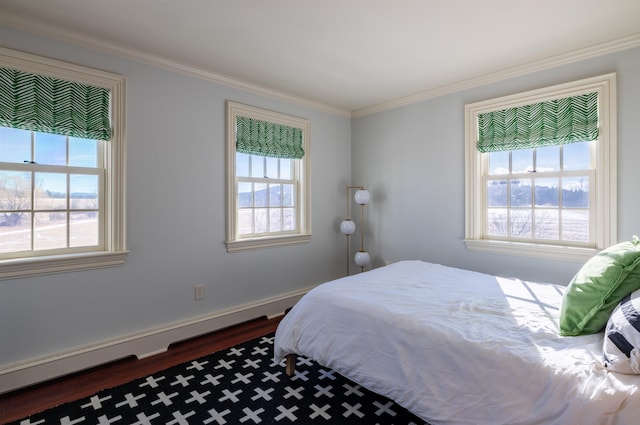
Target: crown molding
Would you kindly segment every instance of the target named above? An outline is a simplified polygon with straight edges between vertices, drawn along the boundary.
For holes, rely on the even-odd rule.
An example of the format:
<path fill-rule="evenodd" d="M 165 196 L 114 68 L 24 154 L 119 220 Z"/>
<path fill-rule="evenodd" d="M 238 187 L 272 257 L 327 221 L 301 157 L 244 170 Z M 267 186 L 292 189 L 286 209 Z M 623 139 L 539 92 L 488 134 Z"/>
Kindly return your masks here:
<path fill-rule="evenodd" d="M 411 95 L 357 110 L 352 111 L 352 118 L 364 116 L 387 110 L 393 109 L 444 95 L 450 94 L 520 76 L 600 56 L 607 54 L 640 46 L 640 32 L 632 35 L 578 50 L 564 54 L 557 55 L 509 68 L 496 72 L 475 77 L 450 84 L 445 85 Z"/>
<path fill-rule="evenodd" d="M 281 100 L 325 112 L 353 118 L 369 115 L 477 87 L 551 68 L 640 46 L 640 33 L 566 53 L 545 58 L 492 73 L 481 75 L 385 102 L 352 111 L 348 111 L 343 109 L 283 92 L 179 62 L 164 57 L 123 45 L 106 41 L 44 22 L 25 18 L 9 12 L 3 12 L 0 16 L 0 23 L 21 30 L 129 59 L 245 91 Z"/>
<path fill-rule="evenodd" d="M 255 94 L 277 99 L 313 109 L 343 116 L 350 117 L 350 111 L 269 88 L 221 74 L 216 73 L 194 66 L 124 45 L 103 40 L 97 37 L 74 31 L 40 21 L 23 17 L 9 12 L 3 12 L 0 16 L 0 23 L 4 24 L 13 28 L 60 41 L 68 42 L 76 45 L 105 53 L 111 54 L 197 78 L 209 81 Z"/>

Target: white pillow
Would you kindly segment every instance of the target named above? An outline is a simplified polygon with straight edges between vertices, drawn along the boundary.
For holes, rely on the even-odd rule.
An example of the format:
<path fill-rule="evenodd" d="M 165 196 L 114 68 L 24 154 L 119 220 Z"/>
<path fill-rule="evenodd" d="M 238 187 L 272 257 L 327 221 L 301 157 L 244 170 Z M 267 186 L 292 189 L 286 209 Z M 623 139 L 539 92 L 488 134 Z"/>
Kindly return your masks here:
<path fill-rule="evenodd" d="M 605 335 L 603 347 L 603 355 L 604 365 L 608 370 L 628 374 L 640 374 L 640 290 L 637 290 L 623 298 L 611 314 L 605 329 Z"/>

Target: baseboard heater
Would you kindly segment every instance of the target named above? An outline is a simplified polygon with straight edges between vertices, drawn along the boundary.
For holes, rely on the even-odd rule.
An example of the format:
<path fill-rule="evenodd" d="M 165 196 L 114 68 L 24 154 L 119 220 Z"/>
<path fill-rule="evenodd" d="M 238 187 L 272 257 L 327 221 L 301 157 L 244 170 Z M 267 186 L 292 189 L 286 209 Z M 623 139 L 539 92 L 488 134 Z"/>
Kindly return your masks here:
<path fill-rule="evenodd" d="M 264 316 L 276 317 L 295 304 L 310 289 L 306 289 L 266 299 L 183 321 L 173 323 L 160 327 L 77 348 L 67 351 L 0 367 L 0 394 L 4 393 L 110 362 L 132 356 L 142 359 L 166 351 L 171 344 Z"/>

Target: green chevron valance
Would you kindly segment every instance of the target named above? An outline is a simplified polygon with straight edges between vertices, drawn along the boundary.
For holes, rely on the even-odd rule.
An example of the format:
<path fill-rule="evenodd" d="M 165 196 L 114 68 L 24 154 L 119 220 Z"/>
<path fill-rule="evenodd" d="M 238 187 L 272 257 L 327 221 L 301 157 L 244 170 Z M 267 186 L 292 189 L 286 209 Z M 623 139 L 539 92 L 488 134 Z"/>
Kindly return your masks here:
<path fill-rule="evenodd" d="M 250 118 L 246 117 L 238 116 L 236 122 L 236 151 L 249 154 L 270 157 L 299 159 L 304 156 L 302 129 Z"/>
<path fill-rule="evenodd" d="M 480 114 L 478 116 L 479 139 L 477 143 L 477 149 L 481 152 L 505 151 L 596 140 L 598 136 L 598 93 L 585 94 Z"/>
<path fill-rule="evenodd" d="M 0 126 L 65 135 L 96 140 L 110 140 L 111 130 L 109 113 L 110 109 L 110 93 L 108 89 L 7 68 L 0 67 Z"/>

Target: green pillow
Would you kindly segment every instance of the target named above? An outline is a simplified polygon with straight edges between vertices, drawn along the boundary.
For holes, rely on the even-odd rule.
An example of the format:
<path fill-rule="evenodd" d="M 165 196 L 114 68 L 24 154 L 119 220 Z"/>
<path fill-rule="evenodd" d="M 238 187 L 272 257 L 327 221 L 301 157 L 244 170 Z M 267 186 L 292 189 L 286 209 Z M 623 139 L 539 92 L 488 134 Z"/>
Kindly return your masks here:
<path fill-rule="evenodd" d="M 591 334 L 599 332 L 605 327 L 612 312 L 622 298 L 640 288 L 640 244 L 637 236 L 634 236 L 632 241 L 625 242 L 614 245 L 602 251 L 589 259 L 573 278 L 565 292 L 561 303 L 559 323 L 561 335 L 570 336 Z"/>

